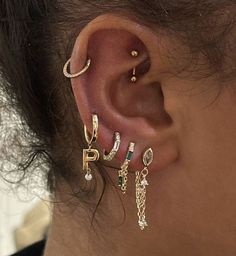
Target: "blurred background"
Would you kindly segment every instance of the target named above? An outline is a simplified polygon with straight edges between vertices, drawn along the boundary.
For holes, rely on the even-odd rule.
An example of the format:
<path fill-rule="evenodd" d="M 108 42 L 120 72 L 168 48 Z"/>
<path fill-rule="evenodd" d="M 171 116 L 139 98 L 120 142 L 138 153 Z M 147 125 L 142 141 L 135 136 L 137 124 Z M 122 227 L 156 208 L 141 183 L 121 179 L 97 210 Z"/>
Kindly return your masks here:
<path fill-rule="evenodd" d="M 16 194 L 13 192 L 9 191 L 9 185 L 5 184 L 0 178 L 0 256 L 8 256 L 17 251 L 23 248 L 28 245 L 45 238 L 48 228 L 50 221 L 50 208 L 49 203 L 45 200 L 40 199 L 36 197 L 32 198 L 32 197 L 28 200 L 23 200 L 19 197 L 25 197 L 25 191 L 23 195 Z"/>
<path fill-rule="evenodd" d="M 28 156 L 31 150 L 30 146 L 34 139 L 27 130 L 22 131 L 22 120 L 18 115 L 16 110 L 11 107 L 3 92 L 0 89 L 0 256 L 8 256 L 17 251 L 29 245 L 46 237 L 50 221 L 50 206 L 48 202 L 48 195 L 46 191 L 45 181 L 47 172 L 46 167 L 40 160 L 35 160 L 36 164 L 27 169 L 26 179 L 23 171 L 18 171 L 18 167 Z"/>

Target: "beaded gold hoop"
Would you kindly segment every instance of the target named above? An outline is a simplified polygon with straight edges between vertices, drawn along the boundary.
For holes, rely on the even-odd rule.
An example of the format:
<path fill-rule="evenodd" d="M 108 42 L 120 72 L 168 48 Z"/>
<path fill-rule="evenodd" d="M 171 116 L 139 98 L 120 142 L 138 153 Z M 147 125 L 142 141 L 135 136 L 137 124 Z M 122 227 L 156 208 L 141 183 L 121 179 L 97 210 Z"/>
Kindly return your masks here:
<path fill-rule="evenodd" d="M 90 66 L 91 62 L 91 58 L 88 58 L 87 62 L 85 66 L 82 70 L 77 73 L 75 73 L 73 74 L 68 72 L 68 67 L 70 63 L 71 59 L 71 57 L 65 64 L 63 68 L 63 73 L 65 77 L 70 78 L 75 78 L 83 74 L 87 71 Z"/>

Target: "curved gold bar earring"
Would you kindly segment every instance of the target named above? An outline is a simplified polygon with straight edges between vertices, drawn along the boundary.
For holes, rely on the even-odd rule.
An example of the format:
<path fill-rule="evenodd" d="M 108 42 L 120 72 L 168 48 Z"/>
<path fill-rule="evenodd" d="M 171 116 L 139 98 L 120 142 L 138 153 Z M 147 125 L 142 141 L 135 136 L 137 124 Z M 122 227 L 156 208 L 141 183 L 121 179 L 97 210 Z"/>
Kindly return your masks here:
<path fill-rule="evenodd" d="M 87 71 L 90 66 L 91 62 L 91 58 L 88 58 L 88 59 L 85 66 L 82 70 L 77 73 L 75 73 L 73 74 L 68 72 L 68 67 L 70 63 L 71 59 L 71 57 L 65 64 L 63 68 L 63 73 L 65 77 L 70 78 L 74 78 L 79 76 L 83 74 Z"/>
<path fill-rule="evenodd" d="M 136 68 L 133 68 L 132 77 L 131 78 L 131 82 L 134 83 L 137 81 L 136 72 Z M 131 52 L 131 56 L 134 57 L 138 57 L 139 53 L 138 51 L 134 50 Z"/>
<path fill-rule="evenodd" d="M 92 180 L 92 171 L 89 166 L 90 161 L 91 162 L 98 161 L 100 156 L 99 151 L 96 149 L 92 149 L 92 143 L 96 142 L 98 135 L 98 116 L 95 114 L 92 115 L 92 119 L 93 129 L 91 134 L 90 136 L 85 125 L 84 126 L 84 132 L 86 141 L 88 144 L 88 149 L 83 149 L 83 171 L 86 172 L 85 177 L 86 180 L 88 181 Z"/>
<path fill-rule="evenodd" d="M 111 161 L 114 157 L 118 151 L 120 146 L 121 140 L 120 134 L 119 132 L 115 132 L 115 141 L 112 149 L 109 154 L 108 153 L 107 155 L 105 150 L 103 150 L 103 159 L 107 161 Z"/>

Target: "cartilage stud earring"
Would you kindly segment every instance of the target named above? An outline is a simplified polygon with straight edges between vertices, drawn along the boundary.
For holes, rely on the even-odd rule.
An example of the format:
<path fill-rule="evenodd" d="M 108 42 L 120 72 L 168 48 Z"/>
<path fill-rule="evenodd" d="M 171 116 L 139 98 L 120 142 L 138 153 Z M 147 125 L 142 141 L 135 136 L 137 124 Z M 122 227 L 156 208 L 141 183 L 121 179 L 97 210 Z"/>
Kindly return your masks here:
<path fill-rule="evenodd" d="M 133 68 L 133 74 L 132 72 L 131 82 L 134 83 L 137 81 L 136 72 L 136 68 Z M 133 57 L 137 57 L 139 55 L 138 51 L 134 50 L 131 52 L 131 56 Z"/>

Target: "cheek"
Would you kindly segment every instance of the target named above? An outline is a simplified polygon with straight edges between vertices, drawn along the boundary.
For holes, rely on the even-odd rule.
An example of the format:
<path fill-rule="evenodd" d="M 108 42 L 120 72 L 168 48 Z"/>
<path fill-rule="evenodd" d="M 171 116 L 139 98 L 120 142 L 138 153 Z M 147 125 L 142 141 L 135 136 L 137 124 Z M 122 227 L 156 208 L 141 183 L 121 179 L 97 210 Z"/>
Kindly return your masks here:
<path fill-rule="evenodd" d="M 221 93 L 218 99 L 210 104 L 210 94 L 201 94 L 193 96 L 181 96 L 181 103 L 177 109 L 181 112 L 181 124 L 179 132 L 179 142 L 180 158 L 177 166 L 165 173 L 161 174 L 159 188 L 159 198 L 157 204 L 156 214 L 161 215 L 162 210 L 166 213 L 165 217 L 167 220 L 158 224 L 169 223 L 174 232 L 178 231 L 188 234 L 198 234 L 204 241 L 218 241 L 219 244 L 230 244 L 232 248 L 236 251 L 236 247 L 235 243 L 236 235 L 233 231 L 236 227 L 236 131 L 236 95 L 232 94 L 229 89 L 224 89 Z"/>
<path fill-rule="evenodd" d="M 226 237 L 233 242 L 236 238 L 232 230 L 236 228 L 236 164 L 236 136 L 235 132 L 236 124 L 236 105 L 232 95 L 225 89 L 216 101 L 210 104 L 206 101 L 203 106 L 204 96 L 202 95 L 197 96 L 188 102 L 190 104 L 187 109 L 185 117 L 185 125 L 183 128 L 180 140 L 181 144 L 181 156 L 179 168 L 179 186 L 182 187 L 179 199 L 180 206 L 185 202 L 184 208 L 192 227 L 205 235 L 209 238 L 218 239 L 222 241 L 226 240 Z"/>

